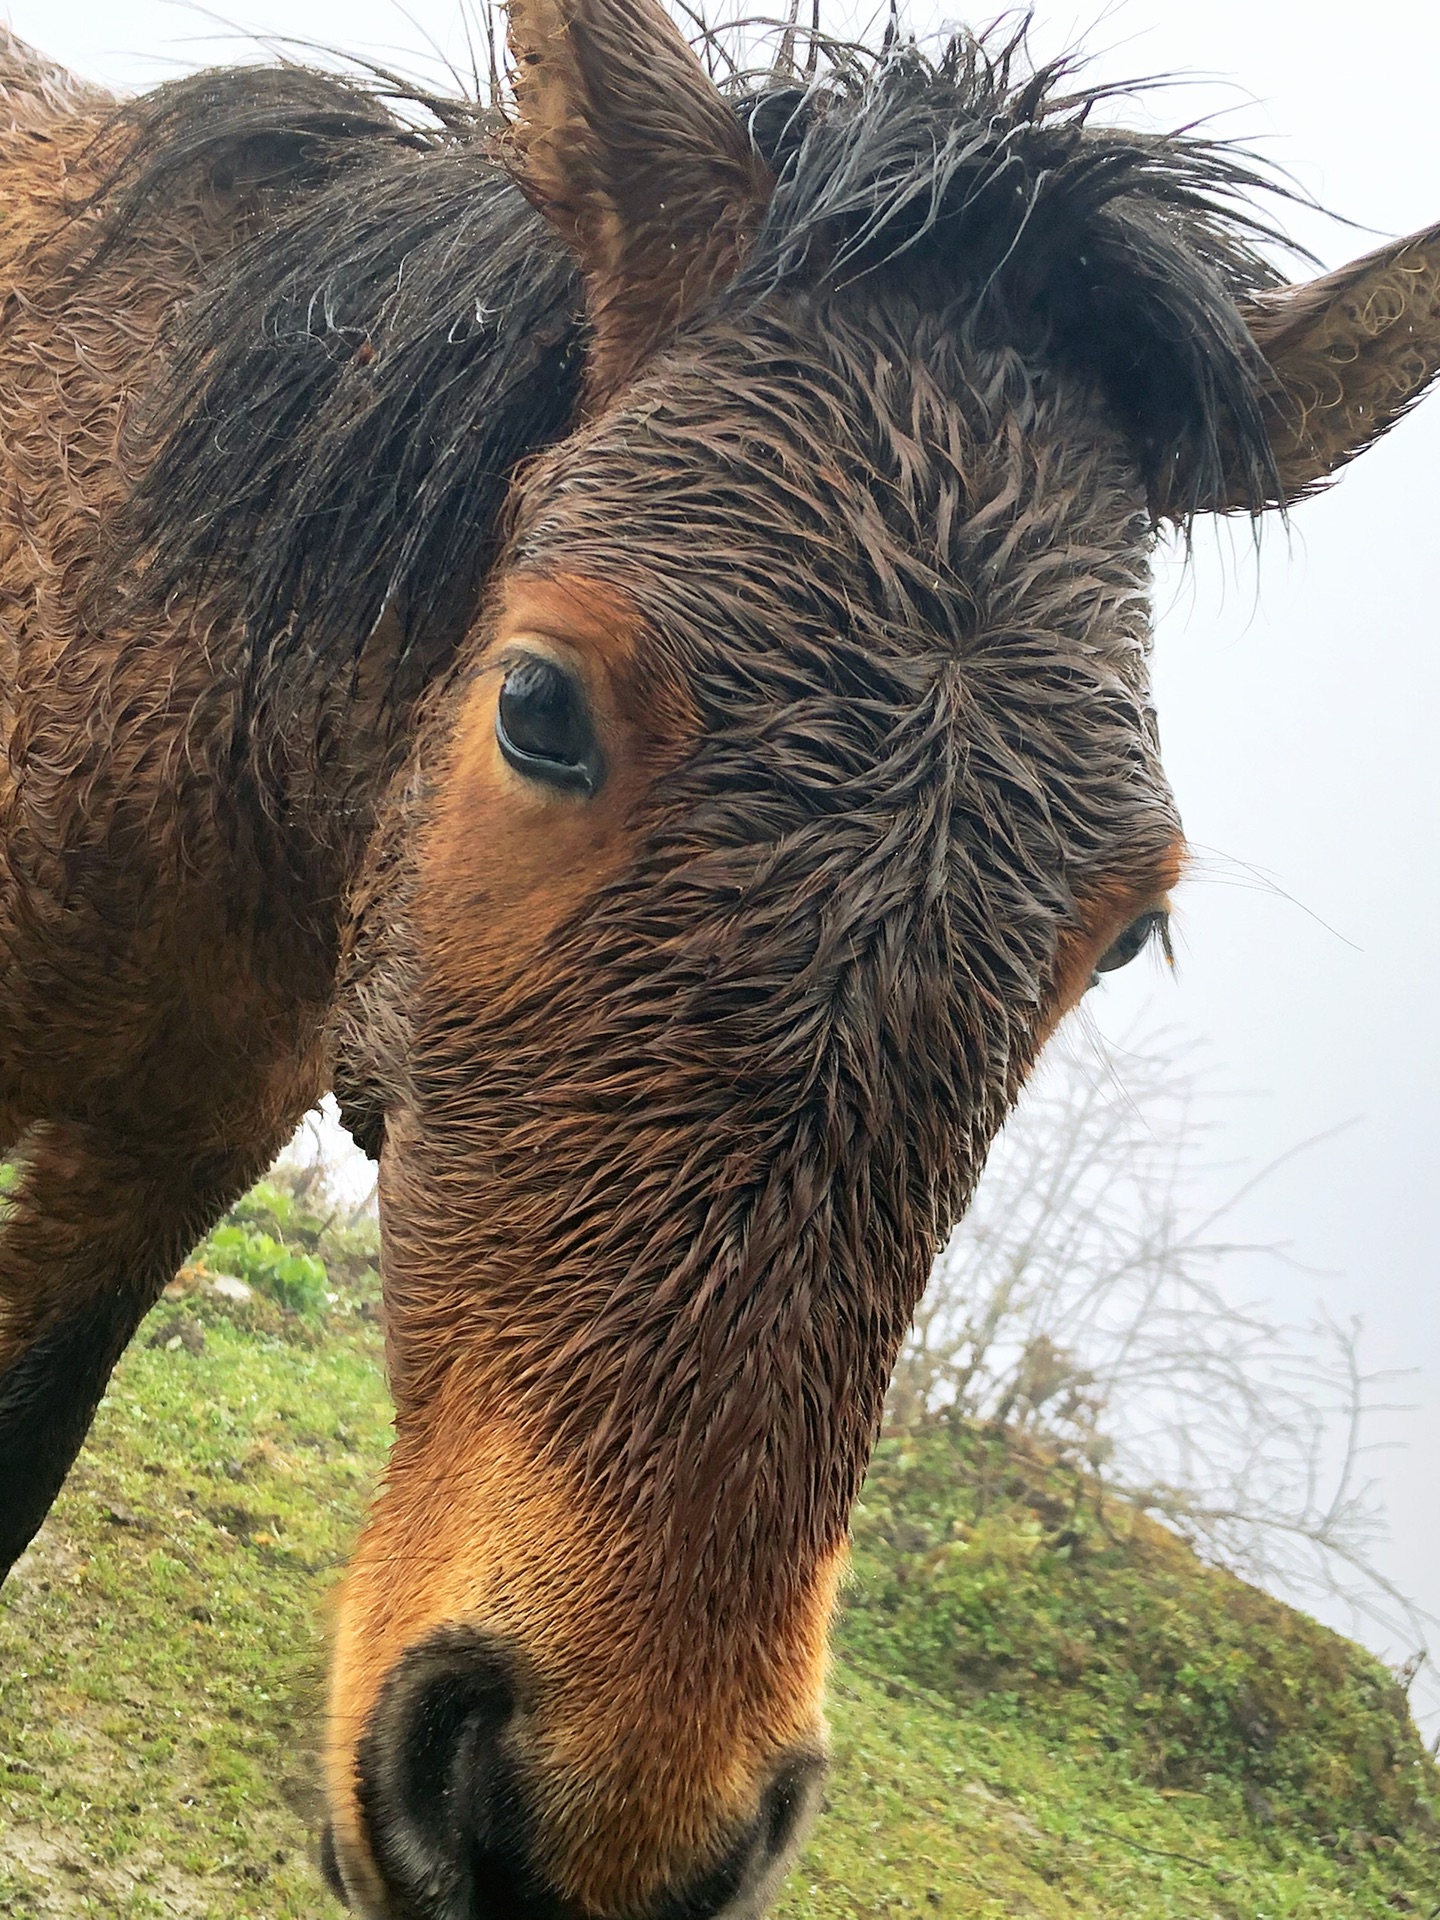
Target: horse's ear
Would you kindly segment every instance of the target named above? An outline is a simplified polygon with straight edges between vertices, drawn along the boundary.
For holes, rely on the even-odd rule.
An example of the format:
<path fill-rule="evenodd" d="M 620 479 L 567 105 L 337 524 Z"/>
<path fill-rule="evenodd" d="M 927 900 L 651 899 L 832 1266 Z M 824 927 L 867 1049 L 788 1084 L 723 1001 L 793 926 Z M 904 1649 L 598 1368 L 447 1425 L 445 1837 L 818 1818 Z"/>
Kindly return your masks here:
<path fill-rule="evenodd" d="M 627 382 L 667 332 L 734 274 L 774 184 L 738 117 L 722 98 L 658 0 L 509 0 L 509 30 L 518 114 L 509 150 L 511 171 L 524 191 L 571 247 L 581 265 L 594 338 L 587 375 L 588 402 L 594 407 Z"/>
<path fill-rule="evenodd" d="M 1282 504 L 1303 497 L 1377 439 L 1419 399 L 1440 368 L 1440 226 L 1388 245 L 1322 278 L 1261 296 L 1245 309 L 1244 320 L 1272 373 L 1265 410 Z M 1250 500 L 1227 499 L 1225 506 L 1251 505 Z"/>

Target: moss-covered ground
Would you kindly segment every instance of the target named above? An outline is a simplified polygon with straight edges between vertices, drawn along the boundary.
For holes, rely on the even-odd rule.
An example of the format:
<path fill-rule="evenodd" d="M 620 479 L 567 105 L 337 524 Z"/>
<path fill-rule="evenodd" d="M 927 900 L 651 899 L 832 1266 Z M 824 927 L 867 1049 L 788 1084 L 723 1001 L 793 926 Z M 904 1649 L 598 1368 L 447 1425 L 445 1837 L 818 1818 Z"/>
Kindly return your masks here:
<path fill-rule="evenodd" d="M 857 1524 L 856 1570 L 831 1693 L 835 1764 L 824 1817 L 779 1909 L 785 1920 L 848 1920 L 904 1914 L 1094 1920 L 1343 1920 L 1440 1913 L 1435 1778 L 1388 1674 L 1360 1651 L 1226 1576 L 1203 1568 L 1177 1543 L 1054 1462 L 978 1435 L 943 1431 L 884 1443 Z M 312 1865 L 315 1810 L 313 1740 L 321 1683 L 326 1598 L 385 1452 L 388 1416 L 372 1319 L 354 1296 L 298 1315 L 261 1300 L 241 1308 L 199 1297 L 161 1306 L 121 1367 L 83 1458 L 45 1531 L 0 1597 L 0 1914 L 42 1920 L 113 1914 L 131 1920 L 319 1920 L 335 1910 Z"/>

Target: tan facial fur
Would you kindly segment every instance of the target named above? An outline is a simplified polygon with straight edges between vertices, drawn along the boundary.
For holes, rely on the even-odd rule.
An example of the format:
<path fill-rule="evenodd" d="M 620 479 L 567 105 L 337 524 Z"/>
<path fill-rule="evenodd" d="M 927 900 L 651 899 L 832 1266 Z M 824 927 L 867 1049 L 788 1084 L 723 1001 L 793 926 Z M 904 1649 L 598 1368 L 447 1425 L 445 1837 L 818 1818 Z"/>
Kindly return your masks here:
<path fill-rule="evenodd" d="M 482 1306 L 463 1331 L 453 1308 L 457 1290 L 484 1294 L 484 1273 L 407 1275 L 392 1282 L 390 1352 L 398 1406 L 396 1446 L 385 1487 L 347 1578 L 339 1610 L 326 1762 L 337 1845 L 352 1892 L 385 1911 L 355 1796 L 355 1754 L 382 1689 L 404 1654 L 444 1627 L 475 1626 L 512 1649 L 529 1680 L 512 1739 L 544 1852 L 536 1862 L 583 1913 L 628 1915 L 705 1868 L 756 1810 L 759 1794 L 780 1763 L 820 1749 L 827 1634 L 843 1548 L 762 1582 L 737 1565 L 733 1597 L 722 1579 L 677 1595 L 669 1586 L 662 1541 L 633 1537 L 623 1513 L 589 1487 L 548 1442 L 546 1408 L 527 1400 L 519 1358 L 536 1329 L 486 1321 Z M 430 961 L 447 995 L 502 995 L 525 975 L 547 937 L 627 854 L 631 813 L 657 771 L 684 750 L 691 717 L 639 659 L 644 642 L 620 596 L 581 579 L 513 582 L 491 624 L 461 711 L 425 844 L 416 909 Z M 563 661 L 581 674 L 608 769 L 593 800 L 552 792 L 512 770 L 495 745 L 495 705 L 506 662 L 521 648 Z M 382 1172 L 382 1209 L 403 1216 L 410 1205 L 404 1124 L 393 1115 Z M 537 1243 L 519 1254 L 543 1273 L 547 1248 Z"/>
<path fill-rule="evenodd" d="M 354 1796 L 353 1756 L 382 1685 L 402 1654 L 442 1626 L 475 1625 L 513 1646 L 533 1681 L 515 1739 L 546 1851 L 539 1862 L 583 1912 L 629 1914 L 695 1871 L 756 1808 L 759 1789 L 779 1762 L 823 1744 L 822 1699 L 829 1622 L 843 1555 L 837 1550 L 770 1620 L 706 1603 L 660 1609 L 645 1589 L 655 1544 L 630 1540 L 619 1517 L 598 1513 L 527 1434 L 484 1405 L 483 1388 L 467 1368 L 452 1375 L 449 1390 L 423 1420 L 399 1437 L 388 1482 L 347 1577 L 340 1606 L 328 1727 L 327 1784 L 347 1876 L 378 1900 Z"/>

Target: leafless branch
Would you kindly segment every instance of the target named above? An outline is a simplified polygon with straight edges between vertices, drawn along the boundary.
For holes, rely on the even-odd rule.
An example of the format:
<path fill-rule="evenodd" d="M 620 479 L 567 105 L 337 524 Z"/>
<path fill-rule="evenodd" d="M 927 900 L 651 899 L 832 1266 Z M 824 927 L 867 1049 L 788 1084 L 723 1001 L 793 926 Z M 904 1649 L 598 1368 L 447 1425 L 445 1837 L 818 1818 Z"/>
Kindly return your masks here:
<path fill-rule="evenodd" d="M 1262 1302 L 1238 1302 L 1231 1277 L 1239 1254 L 1287 1261 L 1286 1249 L 1226 1232 L 1244 1202 L 1275 1169 L 1330 1135 L 1299 1144 L 1266 1167 L 1236 1175 L 1220 1205 L 1213 1204 L 1218 1102 L 1205 1091 L 1190 1051 L 1166 1034 L 1108 1050 L 1092 1035 L 1061 1043 L 997 1145 L 970 1212 L 938 1262 L 893 1380 L 889 1418 L 900 1426 L 946 1417 L 1001 1424 L 1047 1439 L 1187 1537 L 1201 1553 L 1287 1598 L 1344 1613 L 1349 1629 L 1413 1648 L 1420 1673 L 1437 1626 L 1378 1567 L 1386 1520 L 1375 1480 L 1365 1471 L 1374 1417 L 1394 1409 L 1395 1374 L 1365 1368 L 1359 1322 L 1287 1325 Z"/>

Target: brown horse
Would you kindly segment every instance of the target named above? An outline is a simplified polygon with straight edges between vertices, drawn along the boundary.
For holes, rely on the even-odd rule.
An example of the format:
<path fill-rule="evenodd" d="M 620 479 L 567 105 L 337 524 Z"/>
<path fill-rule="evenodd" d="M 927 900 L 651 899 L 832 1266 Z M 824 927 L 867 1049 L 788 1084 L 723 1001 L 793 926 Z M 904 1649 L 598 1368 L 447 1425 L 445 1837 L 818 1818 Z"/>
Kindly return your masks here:
<path fill-rule="evenodd" d="M 1093 96 L 961 37 L 935 62 L 904 45 L 722 97 L 652 0 L 514 0 L 518 119 L 507 131 L 453 102 L 385 103 L 373 89 L 297 69 L 206 74 L 122 107 L 3 43 L 0 624 L 0 1132 L 22 1169 L 0 1241 L 0 1566 L 24 1548 L 65 1476 L 114 1362 L 173 1267 L 334 1076 L 356 1135 L 380 1156 L 394 1459 L 342 1594 L 329 1726 L 330 1879 L 371 1920 L 676 1920 L 761 1913 L 816 1801 L 828 1616 L 889 1370 L 929 1266 L 1042 1042 L 1093 977 L 1163 933 L 1183 850 L 1147 695 L 1148 561 L 1158 525 L 1292 502 L 1376 438 L 1423 391 L 1440 361 L 1440 233 L 1430 231 L 1304 287 L 1278 285 L 1243 197 L 1257 182 L 1233 152 L 1094 126 Z"/>

